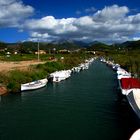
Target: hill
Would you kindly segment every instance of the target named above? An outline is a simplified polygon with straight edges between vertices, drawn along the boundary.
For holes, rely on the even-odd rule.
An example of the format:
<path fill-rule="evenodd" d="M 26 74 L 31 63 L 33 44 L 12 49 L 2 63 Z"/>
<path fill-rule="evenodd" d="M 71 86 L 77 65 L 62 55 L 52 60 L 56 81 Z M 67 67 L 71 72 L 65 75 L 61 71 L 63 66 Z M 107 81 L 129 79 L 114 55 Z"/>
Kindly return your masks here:
<path fill-rule="evenodd" d="M 75 50 L 81 48 L 80 46 L 72 42 L 56 42 L 58 43 L 54 42 L 50 43 L 44 42 L 39 42 L 39 46 L 40 50 L 47 50 L 45 51 L 53 50 L 55 47 L 55 50 L 60 50 L 64 49 L 71 50 Z M 16 50 L 20 52 L 27 53 L 25 52 L 30 52 L 37 51 L 38 47 L 38 42 L 21 42 L 19 43 L 7 43 L 7 49 L 13 51 L 11 50 Z"/>
<path fill-rule="evenodd" d="M 127 41 L 117 46 L 122 47 L 126 49 L 133 50 L 137 49 L 135 50 L 140 49 L 140 40 L 136 41 Z"/>
<path fill-rule="evenodd" d="M 53 50 L 55 47 L 55 50 L 61 50 L 65 49 L 69 50 L 73 50 L 85 48 L 88 50 L 103 51 L 111 51 L 117 49 L 123 49 L 132 50 L 136 50 L 140 49 L 140 40 L 136 41 L 127 41 L 123 43 L 119 44 L 116 44 L 110 45 L 100 42 L 96 41 L 87 43 L 80 41 L 62 40 L 58 40 L 60 41 L 54 41 L 49 43 L 45 42 L 39 42 L 40 49 L 48 51 Z M 8 50 L 16 50 L 24 53 L 29 52 L 37 51 L 38 47 L 38 42 L 29 42 L 30 41 L 26 42 L 10 43 L 8 43 L 0 42 L 0 49 L 3 49 L 7 47 Z"/>
<path fill-rule="evenodd" d="M 86 49 L 90 50 L 101 51 L 110 50 L 111 48 L 111 46 L 100 42 L 97 42 L 91 45 L 91 46 Z"/>

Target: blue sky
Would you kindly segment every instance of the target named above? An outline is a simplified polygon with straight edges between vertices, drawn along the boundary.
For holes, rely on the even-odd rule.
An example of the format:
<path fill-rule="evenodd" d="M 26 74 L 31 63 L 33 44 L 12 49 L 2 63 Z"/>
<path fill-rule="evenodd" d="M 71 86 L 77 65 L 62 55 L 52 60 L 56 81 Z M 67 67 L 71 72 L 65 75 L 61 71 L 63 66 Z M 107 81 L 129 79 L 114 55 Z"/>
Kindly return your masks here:
<path fill-rule="evenodd" d="M 9 42 L 14 42 L 27 40 L 32 41 L 36 41 L 38 38 L 42 41 L 49 41 L 62 39 L 75 40 L 86 41 L 88 42 L 96 40 L 106 42 L 122 42 L 128 40 L 135 40 L 140 39 L 140 4 L 139 0 L 79 0 L 0 0 L 0 41 Z"/>

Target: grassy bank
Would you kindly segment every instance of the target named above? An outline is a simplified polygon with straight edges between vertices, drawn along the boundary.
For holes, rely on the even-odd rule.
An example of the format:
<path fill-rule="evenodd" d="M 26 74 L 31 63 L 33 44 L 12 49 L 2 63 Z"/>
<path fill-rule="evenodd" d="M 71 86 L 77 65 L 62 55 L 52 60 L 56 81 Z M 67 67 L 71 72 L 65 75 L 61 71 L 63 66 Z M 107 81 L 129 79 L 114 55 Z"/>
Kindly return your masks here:
<path fill-rule="evenodd" d="M 20 86 L 21 84 L 44 78 L 48 76 L 48 74 L 58 70 L 69 69 L 73 67 L 78 65 L 80 63 L 84 62 L 84 60 L 91 57 L 91 55 L 89 54 L 81 53 L 77 54 L 78 53 L 74 54 L 67 54 L 61 55 L 61 57 L 57 55 L 53 57 L 57 58 L 57 61 L 51 62 L 47 62 L 44 64 L 37 64 L 39 65 L 30 66 L 26 71 L 16 70 L 10 71 L 7 73 L 0 73 L 1 79 L 0 77 L 0 82 L 1 84 L 6 86 L 9 92 L 14 93 L 20 92 Z M 61 59 L 62 56 L 65 59 Z"/>
<path fill-rule="evenodd" d="M 124 68 L 128 71 L 132 73 L 134 75 L 139 77 L 140 79 L 140 57 L 139 53 L 140 55 L 140 50 L 133 50 L 129 51 L 131 50 L 127 51 L 129 50 L 121 51 L 122 50 L 115 52 L 117 53 L 112 53 L 110 52 L 107 57 L 110 58 L 116 62 L 114 63 L 118 63 Z"/>
<path fill-rule="evenodd" d="M 38 58 L 38 55 L 36 54 L 15 54 L 17 55 L 13 54 L 10 54 L 9 56 L 2 54 L 0 54 L 0 61 L 7 61 L 11 62 L 12 61 L 17 61 L 15 62 L 20 61 L 35 60 L 39 59 Z M 56 58 L 60 58 L 61 56 L 61 54 L 46 54 L 48 55 L 44 54 L 41 54 L 40 56 L 40 60 L 44 60 L 42 61 L 49 60 L 51 58 L 55 57 Z"/>

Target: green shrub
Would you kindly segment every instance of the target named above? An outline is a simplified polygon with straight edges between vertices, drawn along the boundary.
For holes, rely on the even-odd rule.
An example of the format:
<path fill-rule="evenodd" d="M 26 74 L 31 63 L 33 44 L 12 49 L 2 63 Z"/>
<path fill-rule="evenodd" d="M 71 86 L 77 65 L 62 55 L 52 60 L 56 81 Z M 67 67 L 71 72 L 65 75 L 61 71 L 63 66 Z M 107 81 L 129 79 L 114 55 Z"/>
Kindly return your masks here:
<path fill-rule="evenodd" d="M 20 83 L 14 81 L 10 81 L 7 86 L 8 90 L 13 93 L 21 92 L 20 91 L 20 85 L 21 87 Z"/>
<path fill-rule="evenodd" d="M 0 73 L 1 78 L 0 79 L 0 83 L 7 85 L 8 90 L 13 93 L 21 91 L 20 90 L 21 83 L 22 84 L 27 83 L 33 81 L 45 78 L 50 73 L 61 70 L 73 68 L 71 67 L 75 66 L 84 61 L 84 59 L 90 57 L 87 55 L 86 57 L 85 54 L 79 54 L 75 53 L 77 54 L 68 54 L 64 56 L 64 61 L 60 61 L 62 60 L 55 62 L 48 62 L 44 64 L 39 64 L 35 66 L 31 66 L 29 71 L 22 71 L 16 70 L 8 72 L 10 73 L 4 74 Z M 20 56 L 23 58 L 27 57 L 26 60 L 34 56 L 30 56 L 26 55 L 27 56 Z M 18 60 L 19 56 L 17 56 L 16 60 Z M 13 58 L 15 57 L 11 58 L 9 59 L 15 59 Z"/>

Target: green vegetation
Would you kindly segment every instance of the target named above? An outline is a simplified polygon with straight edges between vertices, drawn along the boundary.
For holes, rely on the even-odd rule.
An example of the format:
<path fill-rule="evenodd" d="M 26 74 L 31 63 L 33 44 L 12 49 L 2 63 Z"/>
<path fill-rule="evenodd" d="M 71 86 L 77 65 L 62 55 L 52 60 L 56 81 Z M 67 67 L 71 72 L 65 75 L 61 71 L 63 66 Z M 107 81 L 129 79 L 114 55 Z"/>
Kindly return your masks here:
<path fill-rule="evenodd" d="M 7 44 L 3 42 L 0 42 L 0 49 L 3 49 L 7 47 Z"/>
<path fill-rule="evenodd" d="M 38 48 L 38 42 L 22 42 L 12 43 L 8 43 L 0 42 L 0 50 L 5 49 L 5 52 L 9 51 L 9 52 L 13 53 L 12 52 L 16 51 L 20 54 L 34 54 L 35 50 L 36 52 Z M 64 41 L 62 42 L 55 42 L 51 43 L 41 42 L 39 44 L 40 50 L 43 50 L 47 52 L 54 53 L 54 47 L 56 52 L 59 50 L 67 49 L 68 50 L 75 50 L 81 48 L 78 44 L 73 43 L 73 42 Z"/>
<path fill-rule="evenodd" d="M 109 45 L 98 42 L 97 42 L 89 47 L 88 50 L 93 51 L 97 51 L 99 55 L 103 56 L 110 60 L 114 60 L 116 64 L 117 63 L 118 63 L 124 68 L 128 71 L 132 73 L 133 75 L 139 77 L 140 79 L 140 54 L 139 56 L 140 52 L 140 40 L 136 41 L 128 41 L 121 44 L 117 44 Z"/>
<path fill-rule="evenodd" d="M 140 55 L 140 50 L 129 50 L 129 51 L 127 50 L 123 51 L 125 50 L 121 51 L 122 50 L 118 51 L 115 55 L 115 53 L 112 53 L 108 54 L 108 58 L 113 58 L 111 59 L 115 61 L 115 63 L 118 63 L 124 68 L 130 72 L 134 75 L 138 75 L 136 76 L 140 77 L 140 57 L 139 53 Z"/>
<path fill-rule="evenodd" d="M 86 49 L 90 50 L 101 51 L 109 51 L 110 49 L 110 45 L 105 44 L 103 43 L 97 42 Z M 114 49 L 113 45 L 112 48 L 113 49 Z"/>
<path fill-rule="evenodd" d="M 11 71 L 7 73 L 3 74 L 0 74 L 1 77 L 0 82 L 1 84 L 6 85 L 9 91 L 9 92 L 14 93 L 20 92 L 20 85 L 25 83 L 44 78 L 48 76 L 48 74 L 58 70 L 69 69 L 73 67 L 73 66 L 77 66 L 79 63 L 84 62 L 85 58 L 88 58 L 92 56 L 90 54 L 82 53 L 75 53 L 73 54 L 64 54 L 60 56 L 61 55 L 56 55 L 53 57 L 57 57 L 57 61 L 47 62 L 44 64 L 40 64 L 32 66 L 29 67 L 28 70 L 24 71 L 17 70 Z M 64 59 L 59 59 L 63 56 Z"/>
<path fill-rule="evenodd" d="M 45 64 L 41 64 L 34 66 L 30 66 L 30 68 L 26 71 L 21 71 L 17 70 L 15 71 L 11 71 L 7 74 L 0 74 L 1 77 L 0 82 L 1 84 L 6 85 L 9 90 L 9 92 L 19 92 L 20 90 L 20 84 L 25 83 L 44 78 L 45 77 L 50 73 L 54 72 L 55 71 L 65 69 L 69 69 L 77 65 L 82 62 L 86 59 L 92 56 L 96 51 L 96 55 L 101 56 L 105 56 L 107 59 L 114 60 L 115 63 L 118 63 L 124 68 L 133 74 L 138 76 L 139 78 L 140 76 L 140 41 L 128 41 L 121 44 L 117 44 L 109 45 L 102 43 L 98 42 L 94 42 L 90 44 L 84 44 L 84 48 L 80 47 L 79 43 L 83 47 L 82 42 L 78 42 L 78 44 L 76 44 L 72 42 L 67 42 L 65 41 L 60 43 L 61 42 L 55 43 L 57 42 L 49 43 L 40 43 L 40 50 L 43 50 L 47 53 L 45 54 L 40 55 L 40 60 L 42 61 L 46 61 L 46 63 Z M 1 42 L 0 43 L 0 60 L 5 61 L 17 61 L 15 62 L 26 60 L 37 60 L 37 54 L 34 53 L 37 51 L 37 42 L 29 42 L 8 44 Z M 53 60 L 53 62 L 48 62 L 48 60 Z M 7 55 L 8 52 L 10 52 L 10 55 Z M 60 52 L 59 50 L 65 50 Z M 17 54 L 14 54 L 16 50 Z M 63 58 L 65 59 L 60 59 Z"/>

